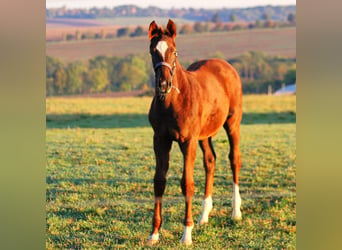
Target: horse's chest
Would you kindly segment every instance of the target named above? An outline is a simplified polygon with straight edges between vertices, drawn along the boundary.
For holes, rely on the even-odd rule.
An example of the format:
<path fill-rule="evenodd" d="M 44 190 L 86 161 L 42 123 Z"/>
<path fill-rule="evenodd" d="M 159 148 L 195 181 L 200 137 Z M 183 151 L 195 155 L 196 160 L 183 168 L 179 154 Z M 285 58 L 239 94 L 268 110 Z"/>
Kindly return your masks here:
<path fill-rule="evenodd" d="M 162 136 L 168 136 L 177 141 L 181 141 L 188 137 L 189 137 L 189 132 L 191 131 L 191 127 L 188 120 L 183 116 L 175 114 L 167 114 L 169 115 L 162 114 L 158 114 L 154 120 L 153 117 L 151 123 L 155 132 L 156 133 Z"/>

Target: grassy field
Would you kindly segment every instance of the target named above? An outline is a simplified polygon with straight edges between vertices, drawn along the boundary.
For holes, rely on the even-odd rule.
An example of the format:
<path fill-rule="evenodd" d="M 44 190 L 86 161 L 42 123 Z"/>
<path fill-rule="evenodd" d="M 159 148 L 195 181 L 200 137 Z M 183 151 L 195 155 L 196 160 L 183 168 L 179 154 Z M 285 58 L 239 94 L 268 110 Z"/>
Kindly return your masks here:
<path fill-rule="evenodd" d="M 163 223 L 160 242 L 154 247 L 147 246 L 146 241 L 150 231 L 154 202 L 153 190 L 154 156 L 152 148 L 152 130 L 148 123 L 147 114 L 151 99 L 147 97 L 136 98 L 50 98 L 46 100 L 47 125 L 46 136 L 46 214 L 46 249 L 93 249 L 98 248 L 147 249 L 151 248 L 170 249 L 185 249 L 180 243 L 183 227 L 181 223 L 184 215 L 184 204 L 180 186 L 180 179 L 182 171 L 182 157 L 178 146 L 174 143 L 171 154 L 171 160 L 163 206 Z M 244 96 L 244 114 L 241 131 L 242 168 L 240 174 L 240 186 L 243 220 L 239 222 L 233 222 L 230 218 L 232 210 L 231 205 L 231 173 L 227 157 L 229 144 L 222 128 L 213 141 L 217 156 L 213 200 L 214 206 L 207 225 L 193 228 L 193 249 L 230 249 L 234 248 L 279 249 L 295 248 L 296 236 L 296 96 Z M 195 168 L 195 192 L 193 208 L 194 220 L 197 220 L 201 211 L 201 203 L 204 187 L 204 173 L 201 153 L 198 149 Z"/>
<path fill-rule="evenodd" d="M 255 51 L 262 51 L 271 55 L 279 55 L 295 57 L 296 53 L 296 28 L 282 28 L 280 29 L 261 29 L 236 31 L 217 33 L 209 33 L 186 35 L 179 35 L 176 40 L 180 60 L 192 60 L 205 58 L 216 51 L 222 52 L 227 59 L 232 58 L 237 56 L 246 51 L 252 50 Z M 116 56 L 126 56 L 129 54 L 148 53 L 149 42 L 147 37 L 138 37 L 136 38 L 126 38 L 99 40 L 77 41 L 49 43 L 46 44 L 46 54 L 52 56 L 60 58 L 68 62 L 76 60 L 86 60 L 99 55 Z"/>

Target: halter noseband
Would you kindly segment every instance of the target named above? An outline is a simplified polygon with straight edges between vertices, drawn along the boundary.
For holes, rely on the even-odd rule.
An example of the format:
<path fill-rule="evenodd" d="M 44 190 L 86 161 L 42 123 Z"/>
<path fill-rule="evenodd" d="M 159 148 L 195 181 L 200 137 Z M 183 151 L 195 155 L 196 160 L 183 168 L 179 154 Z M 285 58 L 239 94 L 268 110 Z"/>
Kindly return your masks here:
<path fill-rule="evenodd" d="M 176 90 L 178 93 L 179 94 L 180 92 L 178 88 L 172 85 L 172 79 L 174 75 L 176 68 L 176 61 L 174 61 L 173 66 L 173 68 L 169 63 L 162 61 L 160 62 L 158 62 L 154 67 L 155 72 L 159 67 L 163 66 L 167 67 L 170 71 L 171 75 L 170 87 L 168 86 L 167 90 L 164 92 L 161 91 L 161 88 L 159 88 L 160 93 L 161 95 L 165 95 L 171 92 L 172 88 Z M 176 57 L 177 56 L 177 52 L 175 52 Z"/>
<path fill-rule="evenodd" d="M 173 76 L 175 68 L 176 68 L 175 61 L 174 64 L 173 69 L 172 67 L 169 63 L 162 61 L 158 63 L 157 63 L 154 68 L 155 72 L 159 67 L 163 66 L 167 66 L 165 67 L 169 68 L 171 75 L 172 76 Z"/>

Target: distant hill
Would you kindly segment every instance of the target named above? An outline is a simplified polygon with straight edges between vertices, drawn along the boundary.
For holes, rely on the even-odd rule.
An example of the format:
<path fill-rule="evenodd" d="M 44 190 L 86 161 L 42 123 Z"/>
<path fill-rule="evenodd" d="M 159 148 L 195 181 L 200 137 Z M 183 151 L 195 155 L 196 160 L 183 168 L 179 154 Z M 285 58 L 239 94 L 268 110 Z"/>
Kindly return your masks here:
<path fill-rule="evenodd" d="M 239 22 L 246 22 L 269 19 L 276 21 L 287 21 L 289 14 L 296 14 L 296 5 L 286 6 L 264 6 L 248 8 L 229 9 L 225 8 L 221 9 L 209 9 L 181 8 L 163 9 L 155 7 L 140 8 L 140 7 L 132 5 L 125 5 L 111 8 L 71 9 L 62 8 L 46 9 L 46 18 L 71 18 L 92 19 L 103 18 L 126 17 L 157 17 L 180 18 L 193 21 L 211 21 L 215 20 L 217 21 L 228 22 L 232 20 Z"/>
<path fill-rule="evenodd" d="M 178 35 L 177 42 L 179 54 L 179 58 L 184 61 L 192 61 L 203 58 L 214 57 L 214 52 L 219 52 L 223 54 L 225 58 L 231 58 L 236 57 L 247 51 L 261 51 L 271 55 L 278 55 L 292 57 L 296 57 L 296 28 L 290 27 L 291 28 L 273 29 L 264 29 L 246 30 L 215 33 L 203 33 L 187 35 Z M 113 39 L 83 40 L 69 42 L 51 43 L 46 43 L 46 53 L 48 56 L 57 57 L 66 62 L 80 61 L 84 61 L 99 55 L 124 57 L 133 54 L 148 54 L 149 42 L 146 35 L 142 37 Z"/>

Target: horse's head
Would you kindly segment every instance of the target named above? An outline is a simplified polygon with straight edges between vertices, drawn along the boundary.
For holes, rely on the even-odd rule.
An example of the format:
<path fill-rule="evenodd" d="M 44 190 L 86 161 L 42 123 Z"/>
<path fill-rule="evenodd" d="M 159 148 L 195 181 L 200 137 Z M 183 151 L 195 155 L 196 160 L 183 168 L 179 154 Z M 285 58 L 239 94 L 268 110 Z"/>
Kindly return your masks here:
<path fill-rule="evenodd" d="M 153 65 L 155 72 L 155 81 L 156 89 L 160 95 L 164 95 L 170 92 L 173 86 L 172 82 L 176 69 L 177 52 L 176 47 L 175 41 L 176 33 L 176 28 L 174 22 L 171 20 L 169 20 L 165 31 L 162 27 L 158 27 L 154 21 L 150 24 L 149 29 L 150 51 L 151 56 Z"/>

